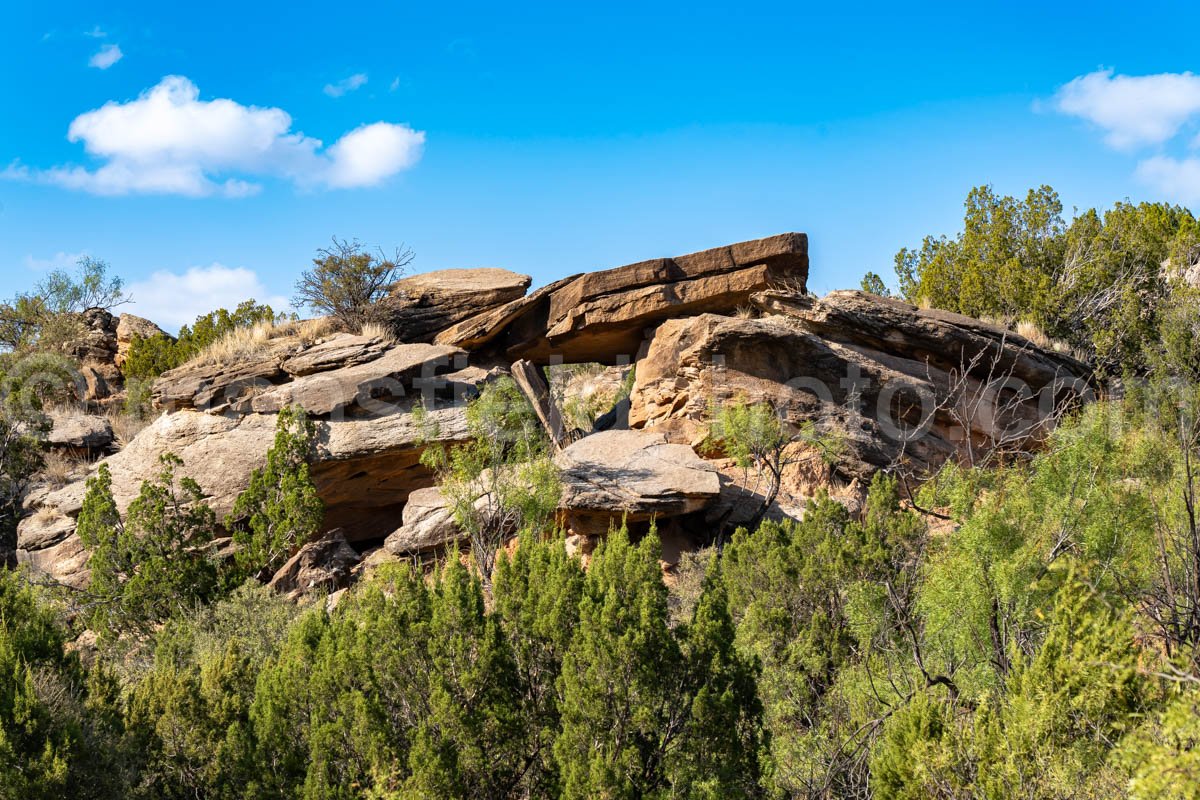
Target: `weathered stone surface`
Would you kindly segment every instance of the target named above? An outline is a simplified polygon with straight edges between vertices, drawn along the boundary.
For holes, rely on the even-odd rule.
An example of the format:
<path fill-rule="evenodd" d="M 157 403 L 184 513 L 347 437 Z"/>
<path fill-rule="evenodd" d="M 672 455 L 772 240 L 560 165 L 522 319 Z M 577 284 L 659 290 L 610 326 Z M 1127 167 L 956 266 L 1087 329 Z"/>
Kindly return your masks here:
<path fill-rule="evenodd" d="M 568 527 L 574 533 L 604 534 L 612 524 L 620 525 L 623 518 L 631 522 L 674 517 L 704 509 L 720 495 L 720 482 L 716 472 L 687 445 L 668 443 L 665 437 L 655 432 L 625 430 L 596 433 L 569 446 L 556 457 L 563 489 L 560 505 L 566 515 Z"/>
<path fill-rule="evenodd" d="M 461 408 L 449 407 L 430 410 L 423 421 L 404 409 L 381 417 L 318 421 L 312 476 L 326 508 L 323 531 L 341 527 L 348 540 L 380 539 L 396 527 L 401 508 L 412 491 L 433 484 L 432 472 L 418 462 L 432 431 L 432 441 L 451 443 L 466 440 L 466 427 Z M 275 416 L 266 414 L 218 415 L 186 410 L 162 415 L 118 453 L 104 460 L 111 472 L 114 498 L 122 514 L 138 493 L 142 481 L 156 473 L 159 454 L 173 452 L 185 462 L 179 473 L 197 480 L 220 519 L 227 514 L 255 468 L 261 467 L 274 440 Z M 82 479 L 40 497 L 29 509 L 35 513 L 21 522 L 18 532 L 19 557 L 56 578 L 79 567 L 72 561 L 75 551 L 67 547 L 67 563 L 60 570 L 53 555 L 45 555 L 46 544 L 78 539 L 72 530 L 83 501 L 85 484 Z"/>
<path fill-rule="evenodd" d="M 131 314 L 121 314 L 118 320 L 115 332 L 117 348 L 114 360 L 115 365 L 119 368 L 123 367 L 133 342 L 135 338 L 147 339 L 157 335 L 169 335 L 158 326 L 150 320 Z"/>
<path fill-rule="evenodd" d="M 838 293 L 819 301 L 791 296 L 785 304 L 778 293 L 756 299 L 759 304 L 785 313 L 754 320 L 709 316 L 663 323 L 645 357 L 638 365 L 629 418 L 632 427 L 660 431 L 672 440 L 700 444 L 713 406 L 729 401 L 772 402 L 791 424 L 816 423 L 819 431 L 835 438 L 840 447 L 835 472 L 841 479 L 865 481 L 875 470 L 902 465 L 924 474 L 951 458 L 969 459 L 994 445 L 1029 448 L 1048 432 L 1062 404 L 1087 394 L 1089 374 L 1084 364 L 978 322 L 915 308 L 856 292 Z M 1026 380 L 1032 399 L 1024 400 L 1010 379 Z M 871 320 L 877 311 L 891 326 L 876 326 Z"/>
<path fill-rule="evenodd" d="M 123 387 L 123 378 L 120 372 L 113 363 L 90 359 L 83 362 L 80 367 L 80 374 L 83 380 L 83 391 L 81 399 L 87 402 L 96 402 L 106 400 L 120 393 Z"/>
<path fill-rule="evenodd" d="M 293 351 L 298 351 L 298 342 L 278 342 L 260 354 L 230 363 L 190 363 L 164 373 L 153 385 L 153 398 L 156 406 L 166 410 L 197 409 L 218 412 L 223 411 L 257 393 L 266 391 L 288 377 L 282 368 L 282 361 Z"/>
<path fill-rule="evenodd" d="M 748 302 L 750 295 L 782 281 L 803 289 L 808 273 L 807 236 L 797 233 L 789 233 L 672 258 L 651 260 L 614 269 L 574 276 L 544 287 L 524 298 L 466 320 L 438 334 L 434 341 L 474 350 L 489 350 L 504 354 L 510 360 L 524 358 L 543 365 L 556 355 L 568 363 L 597 362 L 609 364 L 637 354 L 645 341 L 646 329 L 671 318 L 710 312 L 731 313 Z"/>
<path fill-rule="evenodd" d="M 44 508 L 22 521 L 19 543 L 22 548 L 32 550 L 40 550 L 45 549 L 63 540 L 74 533 L 76 522 L 74 517 L 65 515 L 55 508 Z"/>
<path fill-rule="evenodd" d="M 417 490 L 410 495 L 402 513 L 402 526 L 390 534 L 384 542 L 384 547 L 390 554 L 405 555 L 435 550 L 460 539 L 463 535 L 455 522 L 442 492 L 436 486 Z"/>
<path fill-rule="evenodd" d="M 23 548 L 18 541 L 17 562 L 28 569 L 35 575 L 45 575 L 71 588 L 84 588 L 87 584 L 89 576 L 87 564 L 90 553 L 84 546 L 77 535 L 71 534 L 52 545 L 43 549 L 31 550 Z"/>
<path fill-rule="evenodd" d="M 439 332 L 469 317 L 523 297 L 531 284 L 530 276 L 494 268 L 440 270 L 413 275 L 397 281 L 392 287 L 389 297 L 381 303 L 378 312 L 397 337 L 404 342 L 428 342 Z"/>
<path fill-rule="evenodd" d="M 50 446 L 83 453 L 92 453 L 107 450 L 115 440 L 110 422 L 105 417 L 85 413 L 76 409 L 55 409 L 48 412 L 52 426 L 45 440 Z"/>
<path fill-rule="evenodd" d="M 293 376 L 305 376 L 329 370 L 353 366 L 378 359 L 390 346 L 380 339 L 345 333 L 335 335 L 284 360 L 281 365 L 284 371 Z"/>
<path fill-rule="evenodd" d="M 1038 388 L 1056 381 L 1090 380 L 1091 370 L 1088 365 L 1066 354 L 1043 348 L 1012 331 L 962 315 L 935 309 L 925 310 L 901 301 L 852 290 L 832 292 L 819 299 L 792 291 L 764 291 L 750 298 L 755 305 L 772 313 L 783 314 L 797 321 L 801 327 L 830 341 L 870 348 L 912 361 L 929 362 L 945 370 L 958 370 L 969 366 L 974 373 L 1014 377 Z"/>
<path fill-rule="evenodd" d="M 267 585 L 291 600 L 297 600 L 307 595 L 318 593 L 332 593 L 349 585 L 354 567 L 360 562 L 360 555 L 348 543 L 340 531 L 334 530 L 315 540 L 304 544 L 275 574 Z"/>
<path fill-rule="evenodd" d="M 71 344 L 71 354 L 83 361 L 94 361 L 112 364 L 118 350 L 117 335 L 117 320 L 109 311 L 98 308 L 91 308 L 79 314 L 78 318 L 82 328 L 80 337 Z"/>
<path fill-rule="evenodd" d="M 250 408 L 257 413 L 274 413 L 289 405 L 299 405 L 313 415 L 328 415 L 355 404 L 369 410 L 370 401 L 403 398 L 411 393 L 415 380 L 433 381 L 437 374 L 446 372 L 463 352 L 457 348 L 425 344 L 394 345 L 375 360 L 304 376 L 260 393 L 250 399 Z"/>

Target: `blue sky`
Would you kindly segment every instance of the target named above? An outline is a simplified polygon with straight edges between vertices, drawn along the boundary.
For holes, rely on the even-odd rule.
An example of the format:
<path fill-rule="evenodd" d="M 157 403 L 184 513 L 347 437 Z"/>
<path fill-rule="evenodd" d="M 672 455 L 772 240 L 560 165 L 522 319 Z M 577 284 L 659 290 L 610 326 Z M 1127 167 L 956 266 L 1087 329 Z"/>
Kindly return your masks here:
<path fill-rule="evenodd" d="M 335 235 L 389 248 L 404 241 L 416 252 L 415 270 L 495 265 L 531 274 L 538 284 L 566 275 L 795 229 L 810 234 L 814 290 L 855 286 L 867 269 L 891 276 L 892 254 L 928 233 L 954 232 L 968 188 L 984 182 L 1011 194 L 1045 182 L 1059 190 L 1067 207 L 1108 206 L 1121 198 L 1176 201 L 1200 210 L 1200 79 L 1195 76 L 1200 5 L 1182 3 L 939 5 L 913 10 L 901 4 L 578 4 L 232 3 L 8 3 L 0 19 L 0 267 L 0 295 L 8 296 L 81 253 L 105 259 L 134 287 L 134 309 L 170 326 L 250 293 L 280 303 L 317 248 Z"/>

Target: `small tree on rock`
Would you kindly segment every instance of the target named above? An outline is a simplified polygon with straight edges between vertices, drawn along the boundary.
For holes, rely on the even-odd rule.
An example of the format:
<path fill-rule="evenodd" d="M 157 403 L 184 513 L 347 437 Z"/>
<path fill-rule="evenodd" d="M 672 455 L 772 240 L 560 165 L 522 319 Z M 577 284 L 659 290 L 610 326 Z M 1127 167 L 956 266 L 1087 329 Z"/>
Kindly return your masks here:
<path fill-rule="evenodd" d="M 320 313 L 333 316 L 348 329 L 357 331 L 370 319 L 371 307 L 386 295 L 390 287 L 403 273 L 406 266 L 412 262 L 414 253 L 403 246 L 397 248 L 390 259 L 381 249 L 373 252 L 356 240 L 347 241 L 334 238 L 331 247 L 319 249 L 312 269 L 304 272 L 296 285 L 295 305 L 309 307 Z"/>

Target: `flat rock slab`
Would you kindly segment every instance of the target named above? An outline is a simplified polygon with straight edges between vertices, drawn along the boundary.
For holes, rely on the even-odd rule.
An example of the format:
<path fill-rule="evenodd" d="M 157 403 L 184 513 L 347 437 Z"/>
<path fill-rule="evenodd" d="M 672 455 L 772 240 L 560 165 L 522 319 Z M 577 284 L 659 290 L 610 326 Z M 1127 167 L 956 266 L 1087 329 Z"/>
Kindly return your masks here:
<path fill-rule="evenodd" d="M 304 376 L 329 370 L 352 366 L 372 361 L 381 357 L 388 348 L 388 344 L 380 339 L 358 335 L 345 333 L 335 335 L 283 361 L 282 368 L 289 374 L 295 376 Z"/>
<path fill-rule="evenodd" d="M 635 357 L 645 341 L 647 329 L 672 318 L 706 313 L 732 313 L 747 304 L 752 294 L 783 282 L 803 290 L 808 276 L 807 235 L 788 233 L 674 257 L 655 259 L 608 270 L 573 276 L 538 290 L 528 296 L 470 318 L 439 333 L 434 341 L 473 350 L 494 351 L 512 361 L 523 358 L 542 365 L 559 356 L 567 363 L 599 362 L 612 365 L 625 357 Z"/>
<path fill-rule="evenodd" d="M 379 311 L 392 331 L 402 342 L 428 342 L 440 331 L 469 317 L 524 297 L 531 283 L 531 276 L 496 268 L 441 270 L 417 274 L 402 279 L 393 284 L 389 297 L 380 304 Z"/>
<path fill-rule="evenodd" d="M 257 413 L 274 413 L 289 405 L 299 405 L 312 415 L 323 416 L 353 405 L 364 405 L 366 401 L 406 397 L 414 387 L 414 379 L 422 378 L 432 381 L 453 365 L 455 357 L 463 353 L 457 348 L 424 344 L 395 345 L 375 359 L 367 362 L 299 377 L 292 381 L 267 390 L 250 398 L 250 408 Z"/>
<path fill-rule="evenodd" d="M 110 423 L 106 418 L 67 409 L 50 411 L 49 416 L 53 425 L 46 437 L 47 443 L 52 446 L 71 450 L 92 452 L 106 449 L 114 442 L 114 434 Z"/>
<path fill-rule="evenodd" d="M 720 480 L 715 470 L 685 444 L 669 444 L 665 437 L 656 432 L 623 430 L 595 433 L 570 445 L 556 457 L 563 488 L 560 504 L 574 533 L 605 534 L 610 524 L 619 525 L 623 517 L 633 522 L 674 517 L 703 509 L 720 496 Z"/>

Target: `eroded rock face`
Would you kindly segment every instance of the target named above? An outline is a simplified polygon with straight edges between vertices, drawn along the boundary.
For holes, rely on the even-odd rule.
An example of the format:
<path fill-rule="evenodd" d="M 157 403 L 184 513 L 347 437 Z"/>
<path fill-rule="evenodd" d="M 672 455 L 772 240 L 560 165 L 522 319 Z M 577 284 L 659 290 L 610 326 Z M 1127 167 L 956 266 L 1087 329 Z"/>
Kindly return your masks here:
<path fill-rule="evenodd" d="M 420 463 L 420 455 L 430 442 L 451 443 L 467 439 L 462 400 L 495 373 L 469 368 L 447 373 L 458 351 L 444 346 L 422 345 L 388 346 L 364 337 L 341 336 L 306 349 L 294 341 L 276 343 L 262 358 L 236 365 L 193 365 L 160 380 L 159 395 L 178 409 L 162 415 L 119 452 L 104 460 L 111 472 L 114 498 L 122 513 L 137 494 L 143 481 L 157 473 L 159 455 L 171 451 L 185 462 L 179 473 L 197 480 L 219 519 L 227 515 L 255 469 L 261 467 L 274 440 L 276 411 L 291 402 L 301 405 L 315 418 L 316 438 L 311 475 L 326 506 L 325 529 L 342 528 L 344 538 L 354 541 L 381 539 L 396 527 L 410 492 L 432 484 L 432 472 Z M 18 559 L 59 579 L 82 580 L 74 524 L 86 492 L 83 479 L 31 499 L 30 512 L 18 531 Z M 221 409 L 221 413 L 198 411 L 207 403 Z M 430 410 L 419 415 L 412 411 L 418 402 Z"/>
<path fill-rule="evenodd" d="M 531 284 L 530 276 L 495 268 L 441 270 L 413 275 L 393 283 L 389 297 L 381 304 L 378 312 L 401 342 L 430 342 L 437 333 L 469 317 L 522 298 Z"/>
<path fill-rule="evenodd" d="M 560 503 L 570 531 L 575 534 L 603 535 L 614 525 L 627 521 L 665 520 L 702 510 L 720 496 L 720 482 L 716 471 L 685 444 L 670 444 L 662 434 L 649 431 L 615 430 L 596 433 L 569 446 L 556 457 L 563 489 Z"/>
<path fill-rule="evenodd" d="M 453 514 L 439 488 L 430 487 L 414 491 L 410 496 L 403 510 L 401 526 L 387 537 L 384 543 L 385 550 L 396 555 L 406 555 L 437 550 L 460 539 L 463 535 L 453 519 Z"/>
<path fill-rule="evenodd" d="M 348 586 L 353 576 L 353 569 L 361 559 L 358 553 L 346 540 L 340 531 L 335 530 L 302 546 L 273 576 L 268 586 L 293 601 L 315 594 L 330 594 Z"/>
<path fill-rule="evenodd" d="M 268 341 L 254 352 L 231 363 L 192 363 L 167 372 L 154 384 L 153 395 L 156 406 L 169 410 L 194 409 L 222 413 L 273 413 L 290 404 L 298 404 L 314 416 L 351 412 L 354 405 L 373 413 L 415 393 L 446 389 L 446 373 L 466 367 L 465 353 L 457 348 L 424 344 L 390 344 L 378 339 L 350 334 L 337 334 L 308 347 L 295 335 Z"/>
<path fill-rule="evenodd" d="M 631 427 L 660 431 L 672 440 L 700 445 L 714 406 L 733 400 L 773 403 L 792 424 L 814 423 L 838 445 L 835 470 L 843 479 L 866 481 L 875 470 L 904 465 L 916 473 L 927 473 L 951 458 L 968 459 L 996 442 L 1012 448 L 1030 448 L 1050 430 L 1056 409 L 1090 391 L 1088 368 L 1071 357 L 1045 350 L 1009 332 L 963 317 L 920 309 L 858 292 L 836 292 L 820 300 L 790 293 L 770 292 L 755 297 L 755 303 L 776 313 L 755 320 L 705 315 L 691 320 L 672 320 L 659 327 L 646 357 L 638 365 L 630 412 Z"/>
<path fill-rule="evenodd" d="M 114 434 L 110 423 L 105 417 L 86 413 L 76 409 L 54 409 L 48 414 L 52 427 L 46 437 L 47 444 L 54 448 L 68 451 L 84 456 L 106 452 L 114 442 Z"/>
<path fill-rule="evenodd" d="M 157 335 L 167 336 L 166 332 L 150 320 L 131 314 L 121 314 L 117 322 L 115 333 L 117 348 L 114 358 L 115 365 L 119 368 L 123 368 L 130 349 L 135 338 L 147 339 Z"/>
<path fill-rule="evenodd" d="M 807 236 L 797 233 L 789 233 L 672 258 L 656 259 L 613 269 L 573 276 L 540 289 L 526 297 L 470 318 L 438 334 L 433 341 L 470 350 L 500 354 L 510 361 L 524 359 L 547 365 L 554 356 L 568 363 L 596 362 L 610 364 L 637 356 L 646 338 L 646 329 L 672 318 L 709 312 L 730 313 L 747 303 L 751 294 L 783 281 L 803 290 L 808 274 Z"/>

